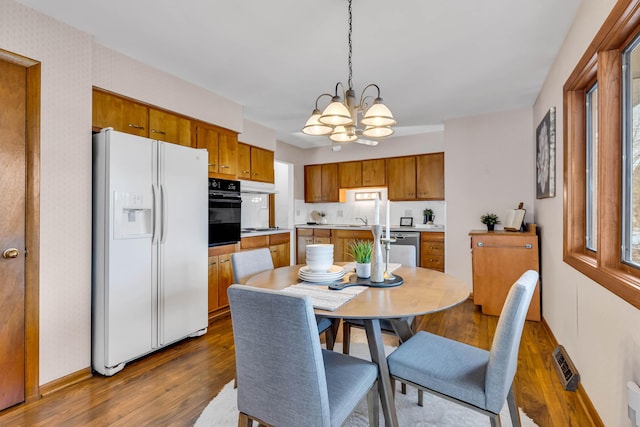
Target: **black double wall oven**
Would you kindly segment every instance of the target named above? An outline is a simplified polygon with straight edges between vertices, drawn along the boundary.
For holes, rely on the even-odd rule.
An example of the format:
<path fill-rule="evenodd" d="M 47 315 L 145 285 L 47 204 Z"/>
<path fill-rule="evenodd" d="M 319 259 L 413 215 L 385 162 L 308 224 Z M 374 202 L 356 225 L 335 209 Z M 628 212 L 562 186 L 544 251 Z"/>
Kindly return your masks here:
<path fill-rule="evenodd" d="M 240 241 L 241 225 L 241 205 L 242 201 L 240 191 L 240 182 L 233 180 L 226 180 L 214 178 L 209 178 L 209 246 L 215 246 L 227 244 L 232 244 Z"/>

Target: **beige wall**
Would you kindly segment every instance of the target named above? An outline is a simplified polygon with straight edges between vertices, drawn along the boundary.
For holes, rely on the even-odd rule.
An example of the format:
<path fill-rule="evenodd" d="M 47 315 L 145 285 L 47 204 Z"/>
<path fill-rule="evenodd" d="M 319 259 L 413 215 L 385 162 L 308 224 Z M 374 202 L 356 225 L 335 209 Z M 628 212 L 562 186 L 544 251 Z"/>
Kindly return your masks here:
<path fill-rule="evenodd" d="M 542 247 L 543 315 L 559 342 L 565 346 L 581 375 L 581 382 L 605 424 L 609 426 L 630 426 L 626 406 L 626 381 L 640 382 L 640 334 L 637 327 L 640 323 L 640 311 L 562 262 L 563 234 L 563 201 L 562 197 L 564 148 L 563 133 L 562 87 L 589 44 L 615 4 L 615 0 L 583 0 L 575 20 L 558 55 L 533 108 L 533 123 L 538 123 L 551 106 L 556 106 L 557 161 L 556 170 L 558 197 L 536 200 L 535 221 L 543 227 Z"/>

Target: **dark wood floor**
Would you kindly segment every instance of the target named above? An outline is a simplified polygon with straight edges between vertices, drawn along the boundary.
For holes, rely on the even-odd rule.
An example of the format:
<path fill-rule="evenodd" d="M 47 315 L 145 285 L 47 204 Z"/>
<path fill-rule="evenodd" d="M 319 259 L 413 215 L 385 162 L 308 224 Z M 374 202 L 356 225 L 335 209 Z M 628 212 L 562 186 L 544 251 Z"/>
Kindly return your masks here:
<path fill-rule="evenodd" d="M 0 426 L 191 426 L 208 403 L 226 383 L 234 379 L 234 353 L 230 319 L 224 318 L 211 324 L 206 335 L 184 341 L 164 350 L 127 365 L 123 371 L 109 378 L 98 375 L 39 400 L 0 412 Z M 581 406 L 575 393 L 563 390 L 551 362 L 553 344 L 541 323 L 527 322 L 523 334 L 515 389 L 518 405 L 540 426 L 589 426 L 593 424 Z M 468 300 L 459 306 L 441 313 L 425 316 L 419 324 L 419 328 L 488 349 L 497 323 L 497 318 L 484 315 Z"/>

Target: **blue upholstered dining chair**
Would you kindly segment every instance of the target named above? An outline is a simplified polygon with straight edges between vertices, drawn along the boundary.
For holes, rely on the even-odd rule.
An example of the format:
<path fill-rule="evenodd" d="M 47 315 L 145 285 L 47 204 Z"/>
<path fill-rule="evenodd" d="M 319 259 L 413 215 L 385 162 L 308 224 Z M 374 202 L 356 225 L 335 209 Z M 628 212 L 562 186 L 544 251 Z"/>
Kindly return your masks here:
<path fill-rule="evenodd" d="M 520 426 L 520 419 L 513 390 L 513 380 L 516 372 L 518 355 L 522 332 L 529 305 L 538 280 L 538 273 L 529 269 L 511 286 L 500 316 L 490 351 L 485 350 L 423 331 L 417 333 L 387 357 L 390 374 L 392 378 L 460 404 L 480 412 L 490 417 L 492 426 L 500 426 L 500 411 L 507 400 L 513 427 Z"/>
<path fill-rule="evenodd" d="M 370 362 L 321 348 L 318 332 L 311 300 L 307 297 L 294 296 L 275 291 L 233 284 L 228 290 L 236 355 L 236 374 L 238 389 L 239 426 L 250 426 L 253 420 L 272 426 L 316 426 L 320 427 L 341 426 L 366 395 L 368 399 L 370 426 L 378 426 L 377 366 Z M 264 333 L 272 330 L 287 331 L 280 334 Z"/>
<path fill-rule="evenodd" d="M 231 253 L 231 260 L 233 273 L 234 283 L 243 284 L 251 277 L 261 272 L 274 269 L 273 259 L 268 248 L 257 249 Z M 328 349 L 333 349 L 335 342 L 335 335 L 339 325 L 334 322 L 339 322 L 340 319 L 333 320 L 325 317 L 316 316 L 319 333 L 325 333 L 326 345 Z"/>

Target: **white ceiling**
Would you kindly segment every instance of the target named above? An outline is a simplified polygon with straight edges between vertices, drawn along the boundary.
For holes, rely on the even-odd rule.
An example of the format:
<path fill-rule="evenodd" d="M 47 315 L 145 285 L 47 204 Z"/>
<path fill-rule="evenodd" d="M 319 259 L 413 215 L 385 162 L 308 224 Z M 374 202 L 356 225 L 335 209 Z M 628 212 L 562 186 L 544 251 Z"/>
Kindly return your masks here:
<path fill-rule="evenodd" d="M 276 130 L 279 140 L 305 148 L 329 144 L 327 138 L 303 136 L 299 131 L 313 109 L 316 97 L 322 93 L 333 92 L 338 81 L 347 82 L 347 0 L 271 0 L 18 0 L 23 3 L 95 36 L 97 42 L 244 105 L 245 118 Z M 439 127 L 446 119 L 531 106 L 575 16 L 580 0 L 353 0 L 353 85 L 357 95 L 368 83 L 378 83 L 385 102 L 397 118 L 396 135 L 421 133 Z"/>

